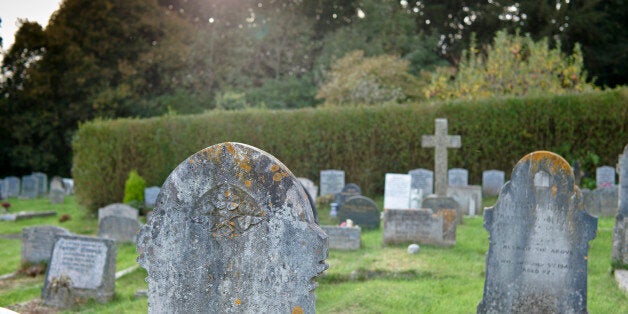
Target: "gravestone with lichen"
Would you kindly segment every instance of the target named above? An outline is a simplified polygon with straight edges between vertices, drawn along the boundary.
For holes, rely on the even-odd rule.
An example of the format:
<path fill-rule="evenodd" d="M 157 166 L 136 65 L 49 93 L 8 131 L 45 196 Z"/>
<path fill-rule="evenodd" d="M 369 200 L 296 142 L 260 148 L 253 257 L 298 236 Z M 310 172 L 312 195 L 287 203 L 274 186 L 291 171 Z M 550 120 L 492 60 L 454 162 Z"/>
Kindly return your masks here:
<path fill-rule="evenodd" d="M 316 277 L 326 269 L 327 236 L 316 223 L 312 207 L 307 195 L 296 178 L 279 160 L 259 149 L 241 143 L 221 143 L 202 150 L 183 161 L 169 176 L 162 187 L 152 218 L 140 231 L 138 242 L 139 262 L 148 272 L 148 300 L 150 313 L 187 313 L 198 312 L 237 313 L 315 313 Z"/>
<path fill-rule="evenodd" d="M 578 187 L 574 185 L 574 177 L 571 167 L 563 158 L 551 152 L 539 151 L 530 154 L 521 159 L 513 169 L 511 180 L 502 187 L 496 206 L 485 209 L 484 224 L 489 233 L 489 248 L 486 259 L 486 276 L 483 298 L 478 307 L 478 313 L 587 313 L 587 264 L 589 243 L 596 235 L 597 219 L 589 215 L 583 208 L 581 193 Z"/>

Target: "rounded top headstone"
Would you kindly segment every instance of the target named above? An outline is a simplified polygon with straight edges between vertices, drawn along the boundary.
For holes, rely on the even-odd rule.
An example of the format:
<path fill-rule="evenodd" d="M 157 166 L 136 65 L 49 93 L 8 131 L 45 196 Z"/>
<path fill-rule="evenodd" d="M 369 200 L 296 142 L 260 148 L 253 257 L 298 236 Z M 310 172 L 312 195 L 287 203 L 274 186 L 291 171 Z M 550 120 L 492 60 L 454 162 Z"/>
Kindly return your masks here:
<path fill-rule="evenodd" d="M 328 267 L 324 262 L 327 256 L 327 236 L 317 224 L 309 198 L 297 179 L 281 162 L 266 152 L 245 144 L 228 142 L 205 148 L 186 159 L 171 173 L 164 183 L 151 219 L 140 231 L 138 242 L 139 264 L 148 270 L 149 312 L 204 312 L 210 308 L 218 312 L 253 312 L 260 309 L 270 312 L 289 312 L 296 308 L 309 312 L 315 312 L 314 291 L 317 284 L 314 279 Z"/>

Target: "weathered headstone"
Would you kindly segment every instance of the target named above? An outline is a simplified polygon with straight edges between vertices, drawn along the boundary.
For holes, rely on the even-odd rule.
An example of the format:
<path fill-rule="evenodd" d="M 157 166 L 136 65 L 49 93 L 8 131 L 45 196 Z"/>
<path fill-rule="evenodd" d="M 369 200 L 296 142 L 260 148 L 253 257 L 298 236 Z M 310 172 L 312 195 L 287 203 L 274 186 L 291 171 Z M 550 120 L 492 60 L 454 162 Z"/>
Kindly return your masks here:
<path fill-rule="evenodd" d="M 70 195 L 74 193 L 74 180 L 71 178 L 64 178 L 62 179 L 64 184 L 66 195 Z"/>
<path fill-rule="evenodd" d="M 4 184 L 6 185 L 7 189 L 8 197 L 18 197 L 20 194 L 20 189 L 21 183 L 19 178 L 14 176 L 9 176 L 11 177 L 6 177 L 4 180 Z"/>
<path fill-rule="evenodd" d="M 320 196 L 328 195 L 332 195 L 336 193 L 340 192 L 345 185 L 345 172 L 341 170 L 335 170 L 332 169 L 328 170 L 324 170 L 320 171 Z"/>
<path fill-rule="evenodd" d="M 601 188 L 610 187 L 615 185 L 615 177 L 616 173 L 614 168 L 609 166 L 601 166 L 603 167 L 598 167 L 596 170 L 596 188 Z"/>
<path fill-rule="evenodd" d="M 361 245 L 361 228 L 358 226 L 351 227 L 331 226 L 327 226 L 323 225 L 321 227 L 328 236 L 329 248 L 333 249 L 344 250 L 358 250 Z"/>
<path fill-rule="evenodd" d="M 451 186 L 467 186 L 468 184 L 468 170 L 460 168 L 453 168 L 448 170 L 448 185 Z"/>
<path fill-rule="evenodd" d="M 359 195 L 350 198 L 343 203 L 343 205 L 338 212 L 339 221 L 344 221 L 350 218 L 355 224 L 364 228 L 379 228 L 380 224 L 380 212 L 375 203 L 370 198 Z"/>
<path fill-rule="evenodd" d="M 448 189 L 448 196 L 454 199 L 458 204 L 458 212 L 464 215 L 474 216 L 482 212 L 482 192 L 480 186 L 470 185 L 472 186 L 450 186 Z"/>
<path fill-rule="evenodd" d="M 31 174 L 37 181 L 36 187 L 37 191 L 37 197 L 39 197 L 47 195 L 48 191 L 48 177 L 45 173 L 39 172 L 35 172 Z"/>
<path fill-rule="evenodd" d="M 43 262 L 48 263 L 50 259 L 55 239 L 55 235 L 70 235 L 69 231 L 63 228 L 49 225 L 38 226 L 23 228 L 22 235 L 21 264 L 28 264 L 41 263 Z"/>
<path fill-rule="evenodd" d="M 384 209 L 410 209 L 411 181 L 411 176 L 407 174 L 386 173 L 385 178 L 384 205 Z"/>
<path fill-rule="evenodd" d="M 590 214 L 597 217 L 615 217 L 618 212 L 618 193 L 619 189 L 617 185 L 603 188 L 598 188 L 594 190 L 582 189 L 584 209 Z"/>
<path fill-rule="evenodd" d="M 498 170 L 488 170 L 483 172 L 482 179 L 482 194 L 485 196 L 494 196 L 499 194 L 499 191 L 503 185 L 505 181 L 505 175 L 504 171 Z"/>
<path fill-rule="evenodd" d="M 9 186 L 5 185 L 5 181 L 2 179 L 0 179 L 0 199 L 3 199 L 8 198 L 8 187 Z M 2 210 L 1 208 L 0 211 Z"/>
<path fill-rule="evenodd" d="M 222 143 L 199 151 L 181 163 L 166 179 L 150 222 L 142 227 L 138 240 L 139 264 L 148 271 L 148 301 L 150 313 L 187 313 L 212 311 L 219 313 L 256 313 L 261 311 L 271 313 L 315 313 L 315 278 L 328 267 L 324 262 L 327 256 L 327 236 L 316 223 L 308 196 L 292 173 L 276 158 L 256 148 L 241 143 Z"/>
<path fill-rule="evenodd" d="M 57 235 L 48 267 L 46 277 L 42 291 L 42 297 L 44 305 L 60 308 L 67 308 L 86 301 L 93 299 L 101 303 L 105 303 L 113 299 L 115 290 L 115 274 L 117 249 L 113 240 L 91 237 L 71 235 Z"/>
<path fill-rule="evenodd" d="M 100 237 L 114 240 L 118 242 L 135 242 L 140 225 L 138 218 L 138 210 L 128 205 L 119 203 L 115 203 L 99 209 L 98 212 L 98 236 Z"/>
<path fill-rule="evenodd" d="M 435 156 L 434 160 L 435 164 L 434 169 L 434 181 L 435 179 L 434 190 L 435 194 L 440 197 L 446 197 L 448 183 L 447 182 L 447 169 L 448 165 L 447 158 L 447 148 L 461 148 L 461 139 L 460 135 L 450 136 L 447 133 L 447 119 L 435 119 L 435 134 L 430 136 L 424 135 L 422 137 L 422 147 L 426 148 L 435 147 Z"/>
<path fill-rule="evenodd" d="M 427 244 L 439 246 L 451 246 L 455 245 L 456 228 L 456 212 L 453 210 L 443 210 L 437 213 L 433 213 L 431 209 L 405 209 L 385 209 L 384 216 L 383 245 L 393 244 L 410 243 Z"/>
<path fill-rule="evenodd" d="M 483 299 L 478 306 L 478 313 L 587 313 L 587 272 L 588 242 L 596 236 L 597 219 L 587 214 L 582 207 L 580 191 L 574 184 L 574 177 L 570 166 L 563 158 L 553 153 L 541 151 L 529 154 L 520 160 L 513 170 L 511 180 L 502 187 L 496 206 L 485 210 L 484 223 L 489 233 L 490 244 L 486 260 L 486 276 Z"/>
<path fill-rule="evenodd" d="M 342 208 L 343 203 L 347 200 L 352 197 L 361 195 L 361 189 L 357 184 L 353 183 L 348 183 L 350 184 L 345 185 L 340 192 L 335 194 L 334 197 L 334 202 L 337 204 L 338 208 Z"/>
<path fill-rule="evenodd" d="M 37 187 L 38 182 L 37 178 L 31 175 L 26 175 L 28 176 L 23 176 L 21 180 L 21 189 L 20 198 L 29 199 L 35 198 L 38 197 L 38 185 Z"/>
<path fill-rule="evenodd" d="M 64 198 L 66 194 L 65 192 L 65 188 L 61 177 L 56 176 L 52 178 L 50 185 L 50 190 L 49 197 L 52 204 L 60 204 L 64 202 Z"/>
<path fill-rule="evenodd" d="M 453 210 L 456 214 L 456 223 L 462 223 L 463 219 L 463 214 L 460 209 L 460 206 L 456 200 L 451 197 L 440 197 L 433 195 L 427 197 L 423 199 L 421 206 L 424 209 L 429 209 L 433 211 L 431 212 L 438 213 L 444 210 Z"/>
<path fill-rule="evenodd" d="M 408 174 L 411 176 L 411 188 L 414 189 L 421 190 L 423 197 L 427 197 L 429 195 L 433 194 L 433 178 L 434 176 L 433 171 L 425 169 L 420 168 L 411 170 Z"/>
<path fill-rule="evenodd" d="M 300 178 L 297 178 L 304 188 L 309 195 L 315 200 L 318 195 L 318 188 L 313 181 L 307 178 L 302 177 L 298 177 Z"/>
<path fill-rule="evenodd" d="M 154 186 L 149 187 L 145 188 L 144 192 L 145 206 L 147 208 L 151 208 L 155 207 L 155 203 L 157 199 L 157 197 L 160 191 L 160 187 Z"/>
<path fill-rule="evenodd" d="M 623 153 L 620 157 L 618 164 L 619 180 L 618 203 L 618 212 L 616 216 L 615 223 L 613 230 L 612 263 L 614 268 L 628 268 L 628 184 L 628 145 L 625 146 Z"/>

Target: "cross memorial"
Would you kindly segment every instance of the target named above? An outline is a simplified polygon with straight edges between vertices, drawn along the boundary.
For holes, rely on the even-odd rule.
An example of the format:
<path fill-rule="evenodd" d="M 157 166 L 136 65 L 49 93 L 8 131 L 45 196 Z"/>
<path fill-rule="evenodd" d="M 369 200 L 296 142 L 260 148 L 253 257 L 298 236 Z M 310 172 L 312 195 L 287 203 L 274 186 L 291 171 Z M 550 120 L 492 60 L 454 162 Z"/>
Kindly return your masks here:
<path fill-rule="evenodd" d="M 435 194 L 440 197 L 447 197 L 447 165 L 448 167 L 447 158 L 447 148 L 461 148 L 461 137 L 458 135 L 453 135 L 451 136 L 447 135 L 447 119 L 435 119 L 435 135 L 422 135 L 422 148 L 435 148 L 435 166 L 434 168 Z"/>

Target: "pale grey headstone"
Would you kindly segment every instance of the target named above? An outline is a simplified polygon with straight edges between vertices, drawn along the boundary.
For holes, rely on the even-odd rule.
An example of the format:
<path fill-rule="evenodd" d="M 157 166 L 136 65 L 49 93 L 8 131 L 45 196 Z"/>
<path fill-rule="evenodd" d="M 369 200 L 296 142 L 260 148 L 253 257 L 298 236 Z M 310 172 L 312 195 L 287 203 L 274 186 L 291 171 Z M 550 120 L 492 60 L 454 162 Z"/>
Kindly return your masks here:
<path fill-rule="evenodd" d="M 521 159 L 513 169 L 511 180 L 502 187 L 496 206 L 485 209 L 484 224 L 489 233 L 489 249 L 486 260 L 486 276 L 483 299 L 478 306 L 478 313 L 587 313 L 587 270 L 588 244 L 596 235 L 597 219 L 583 211 L 580 190 L 574 183 L 574 177 L 570 166 L 562 157 L 550 152 L 534 152 Z"/>
<path fill-rule="evenodd" d="M 505 172 L 500 170 L 488 170 L 483 172 L 482 181 L 482 192 L 484 196 L 494 196 L 499 194 L 499 191 L 503 185 L 505 181 Z"/>
<path fill-rule="evenodd" d="M 482 207 L 482 192 L 480 186 L 470 185 L 472 186 L 452 186 L 448 187 L 448 196 L 454 199 L 458 204 L 458 211 L 463 215 L 474 216 L 477 214 L 481 213 Z"/>
<path fill-rule="evenodd" d="M 613 186 L 615 185 L 615 174 L 616 176 L 615 168 L 608 166 L 601 166 L 603 167 L 598 167 L 596 170 L 596 188 L 601 188 Z"/>
<path fill-rule="evenodd" d="M 44 305 L 60 308 L 67 308 L 79 303 L 86 302 L 91 298 L 98 302 L 105 303 L 113 299 L 115 291 L 115 276 L 117 249 L 113 240 L 91 237 L 71 235 L 57 235 L 42 291 L 42 297 Z"/>
<path fill-rule="evenodd" d="M 24 228 L 22 230 L 21 264 L 25 264 L 48 263 L 51 255 L 55 239 L 55 235 L 59 234 L 62 235 L 67 235 L 71 234 L 68 230 L 57 226 L 46 225 L 44 226 L 36 226 Z"/>
<path fill-rule="evenodd" d="M 66 195 L 69 195 L 74 194 L 74 180 L 71 178 L 64 178 L 62 179 L 64 184 L 65 190 Z"/>
<path fill-rule="evenodd" d="M 65 192 L 65 188 L 61 177 L 56 176 L 52 178 L 50 185 L 50 189 L 49 198 L 51 202 L 51 204 L 61 204 L 64 202 L 64 198 L 66 194 Z"/>
<path fill-rule="evenodd" d="M 4 183 L 7 187 L 8 198 L 9 197 L 18 197 L 20 194 L 20 189 L 21 183 L 19 178 L 14 176 L 4 178 Z"/>
<path fill-rule="evenodd" d="M 115 240 L 117 242 L 135 242 L 137 238 L 137 233 L 139 229 L 140 225 L 138 218 L 138 210 L 126 204 L 116 203 L 99 209 L 98 214 L 98 236 L 104 238 Z"/>
<path fill-rule="evenodd" d="M 384 212 L 384 220 L 383 243 L 385 245 L 391 244 L 412 243 L 424 244 L 440 246 L 451 246 L 455 245 L 456 226 L 456 214 L 455 210 L 442 210 L 435 214 L 429 209 L 386 209 Z"/>
<path fill-rule="evenodd" d="M 328 237 L 329 244 L 329 248 L 333 249 L 344 250 L 356 250 L 360 249 L 361 243 L 361 228 L 358 226 L 351 227 L 331 226 L 327 226 L 323 225 L 321 227 Z"/>
<path fill-rule="evenodd" d="M 315 312 L 315 278 L 326 269 L 327 236 L 317 224 L 308 196 L 292 173 L 278 160 L 269 154 L 256 148 L 241 143 L 222 143 L 204 149 L 184 160 L 166 179 L 150 222 L 142 227 L 138 240 L 139 264 L 147 270 L 149 313 L 190 313 L 211 311 L 218 313 L 256 313 L 261 311 L 270 313 Z"/>
<path fill-rule="evenodd" d="M 411 176 L 411 188 L 414 189 L 421 190 L 424 197 L 433 194 L 433 178 L 434 176 L 433 171 L 425 169 L 420 168 L 411 170 L 408 174 Z"/>
<path fill-rule="evenodd" d="M 4 181 L 3 179 L 0 179 L 0 199 L 3 199 L 8 198 L 8 189 L 6 185 L 5 187 Z M 0 210 L 2 210 L 1 208 Z"/>
<path fill-rule="evenodd" d="M 582 189 L 583 202 L 585 210 L 590 214 L 597 217 L 615 217 L 618 212 L 618 193 L 619 189 L 617 185 L 602 188 L 598 188 L 594 190 Z"/>
<path fill-rule="evenodd" d="M 423 135 L 421 144 L 423 148 L 435 148 L 435 154 L 434 161 L 435 165 L 434 170 L 434 193 L 440 197 L 446 197 L 448 183 L 447 182 L 448 155 L 447 148 L 461 148 L 461 137 L 458 135 L 451 136 L 447 134 L 447 119 L 435 119 L 435 135 Z"/>
<path fill-rule="evenodd" d="M 318 195 L 318 188 L 313 181 L 307 178 L 302 177 L 298 177 L 300 178 L 297 178 L 304 188 L 309 195 L 315 200 Z"/>
<path fill-rule="evenodd" d="M 448 170 L 448 185 L 451 186 L 467 186 L 468 184 L 468 170 L 460 168 L 453 168 Z"/>
<path fill-rule="evenodd" d="M 157 197 L 160 191 L 160 187 L 154 186 L 149 187 L 145 188 L 144 192 L 145 206 L 147 208 L 151 208 L 155 207 L 155 203 L 157 199 Z"/>
<path fill-rule="evenodd" d="M 320 190 L 321 196 L 333 194 L 340 192 L 345 185 L 345 172 L 341 170 L 335 170 L 331 169 L 329 170 L 322 170 L 320 173 Z"/>
<path fill-rule="evenodd" d="M 32 176 L 36 178 L 37 182 L 36 186 L 37 192 L 37 197 L 39 197 L 47 195 L 48 191 L 48 176 L 44 173 L 39 172 L 36 172 L 32 173 Z"/>
<path fill-rule="evenodd" d="M 343 205 L 345 201 L 352 197 L 361 195 L 361 189 L 357 184 L 353 183 L 348 183 L 350 184 L 345 185 L 342 190 L 334 195 L 334 202 L 337 204 L 338 208 L 342 208 Z"/>
<path fill-rule="evenodd" d="M 32 175 L 26 175 L 28 176 L 23 176 L 21 180 L 21 189 L 20 198 L 27 199 L 32 199 L 38 197 L 38 179 Z"/>
<path fill-rule="evenodd" d="M 345 201 L 338 211 L 337 215 L 340 221 L 344 221 L 350 219 L 357 225 L 367 229 L 377 229 L 380 225 L 380 212 L 375 203 L 370 198 L 359 195 L 358 196 L 354 196 Z"/>
<path fill-rule="evenodd" d="M 385 178 L 384 209 L 410 209 L 411 180 L 411 176 L 407 174 L 386 173 Z"/>
<path fill-rule="evenodd" d="M 615 219 L 615 224 L 613 231 L 612 264 L 614 268 L 628 268 L 628 195 L 628 145 L 626 145 L 623 152 L 619 157 L 618 166 L 619 179 L 618 202 L 618 212 Z"/>

